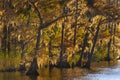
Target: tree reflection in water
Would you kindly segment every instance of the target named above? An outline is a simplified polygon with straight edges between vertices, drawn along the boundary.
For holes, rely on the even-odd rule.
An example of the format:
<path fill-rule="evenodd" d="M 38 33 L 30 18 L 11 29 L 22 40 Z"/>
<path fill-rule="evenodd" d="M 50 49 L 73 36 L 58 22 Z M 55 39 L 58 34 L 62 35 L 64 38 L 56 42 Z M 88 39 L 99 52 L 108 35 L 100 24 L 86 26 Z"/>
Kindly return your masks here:
<path fill-rule="evenodd" d="M 30 80 L 37 80 L 37 76 L 29 76 Z"/>

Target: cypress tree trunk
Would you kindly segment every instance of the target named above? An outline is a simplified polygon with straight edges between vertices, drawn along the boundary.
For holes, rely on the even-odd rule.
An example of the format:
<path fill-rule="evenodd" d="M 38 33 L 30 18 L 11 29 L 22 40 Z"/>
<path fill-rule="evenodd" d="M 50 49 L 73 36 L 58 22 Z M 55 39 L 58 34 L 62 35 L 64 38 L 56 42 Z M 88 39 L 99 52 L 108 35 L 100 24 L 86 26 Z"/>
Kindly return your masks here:
<path fill-rule="evenodd" d="M 24 57 L 25 53 L 25 45 L 23 39 L 21 42 L 21 47 L 22 51 L 21 55 L 21 59 Z"/>
<path fill-rule="evenodd" d="M 3 8 L 8 8 L 9 6 L 9 0 L 3 0 Z"/>
<path fill-rule="evenodd" d="M 113 45 L 115 45 L 115 41 L 116 29 L 116 22 L 114 25 L 113 35 L 114 33 L 113 40 Z"/>
<path fill-rule="evenodd" d="M 110 35 L 110 39 L 108 43 L 108 52 L 107 57 L 107 61 L 110 61 L 110 48 L 112 40 L 111 36 L 112 38 L 112 27 L 110 23 L 110 15 L 108 15 L 108 20 L 109 20 L 108 24 L 108 28 Z M 108 4 L 110 7 L 111 0 L 108 0 Z M 110 12 L 110 9 L 109 10 Z"/>
<path fill-rule="evenodd" d="M 92 58 L 94 52 L 95 46 L 97 41 L 100 28 L 101 19 L 100 22 L 98 24 L 96 32 L 93 40 L 93 44 L 90 54 L 88 56 L 88 60 L 85 66 L 83 67 L 87 68 L 90 68 L 91 64 Z"/>
<path fill-rule="evenodd" d="M 36 45 L 34 57 L 30 67 L 26 74 L 27 75 L 31 75 L 32 77 L 32 75 L 36 76 L 40 74 L 37 72 L 38 66 L 37 59 L 37 55 L 40 45 L 41 31 L 41 26 L 39 26 L 38 31 L 38 33 Z"/>
<path fill-rule="evenodd" d="M 50 36 L 49 48 L 49 59 L 53 58 L 52 57 L 52 43 L 51 38 Z M 51 72 L 52 65 L 50 60 L 49 63 L 49 69 Z"/>
<path fill-rule="evenodd" d="M 64 41 L 64 21 L 62 24 L 62 28 L 61 35 L 62 33 L 61 40 L 61 45 L 60 58 L 60 68 L 62 68 L 63 67 L 62 63 L 62 59 L 64 51 L 64 45 L 63 47 Z"/>
<path fill-rule="evenodd" d="M 16 34 L 14 39 L 13 37 L 14 50 L 14 55 L 16 58 L 17 54 L 17 44 L 18 46 L 17 41 L 17 36 Z M 14 23 L 14 27 L 13 31 L 16 32 L 17 32 L 17 28 L 16 23 Z"/>
<path fill-rule="evenodd" d="M 37 72 L 38 67 L 37 60 L 37 55 L 40 45 L 41 31 L 41 29 L 42 25 L 40 25 L 38 29 L 38 32 L 36 45 L 34 57 L 30 67 L 27 73 L 25 74 L 28 75 L 35 75 L 36 76 L 40 74 Z"/>
<path fill-rule="evenodd" d="M 34 58 L 29 69 L 26 74 L 27 75 L 35 76 L 39 75 L 38 70 L 37 72 L 38 66 L 37 61 L 37 57 L 34 57 Z"/>
<path fill-rule="evenodd" d="M 110 61 L 110 50 L 112 39 L 111 37 L 108 43 L 108 52 L 107 57 L 107 61 Z"/>
<path fill-rule="evenodd" d="M 3 29 L 3 36 L 4 34 L 2 41 L 2 49 L 4 53 L 6 53 L 7 43 L 7 26 L 5 25 Z"/>
<path fill-rule="evenodd" d="M 29 12 L 27 22 L 27 26 L 31 25 L 30 24 L 30 14 Z"/>
<path fill-rule="evenodd" d="M 83 40 L 82 51 L 81 52 L 79 61 L 77 62 L 77 66 L 83 67 L 81 66 L 83 65 L 81 65 L 84 52 L 85 48 L 87 45 L 88 36 L 89 36 L 88 32 L 87 30 L 85 36 Z"/>
<path fill-rule="evenodd" d="M 0 34 L 0 49 L 1 51 L 2 43 L 2 36 Z"/>
<path fill-rule="evenodd" d="M 74 34 L 74 47 L 76 44 L 76 40 L 77 28 L 77 23 L 78 19 L 77 21 L 78 17 L 78 0 L 76 0 L 76 10 L 75 17 L 75 21 Z"/>
<path fill-rule="evenodd" d="M 17 48 L 17 41 L 15 37 L 14 42 L 14 52 L 15 50 L 14 54 L 15 58 L 17 56 L 16 52 L 17 52 L 16 46 Z"/>
<path fill-rule="evenodd" d="M 36 76 L 40 74 L 37 72 L 38 67 L 37 60 L 37 55 L 40 45 L 41 33 L 41 29 L 43 26 L 43 20 L 41 14 L 39 10 L 34 3 L 30 0 L 29 1 L 29 5 L 30 3 L 31 7 L 32 5 L 35 10 L 39 18 L 39 22 L 40 22 L 37 33 L 37 39 L 36 44 L 34 57 L 30 67 L 26 74 L 27 75 L 35 75 Z"/>
<path fill-rule="evenodd" d="M 38 64 L 37 63 L 37 55 L 40 45 L 41 33 L 41 29 L 45 28 L 55 22 L 59 19 L 63 17 L 59 17 L 47 23 L 48 22 L 43 23 L 43 19 L 41 15 L 41 13 L 37 7 L 36 7 L 35 3 L 30 0 L 28 0 L 29 4 L 35 9 L 36 13 L 39 18 L 39 23 L 40 23 L 38 28 L 37 37 L 36 45 L 35 50 L 34 58 L 32 62 L 31 66 L 26 74 L 26 75 L 36 75 L 37 76 L 38 75 L 37 68 Z M 34 74 L 34 73 L 35 73 L 36 74 Z"/>
<path fill-rule="evenodd" d="M 10 55 L 10 48 L 11 50 L 10 45 L 11 39 L 10 41 L 11 33 L 11 29 L 12 25 L 11 23 L 8 27 L 8 47 L 7 45 L 8 51 L 8 55 Z"/>
<path fill-rule="evenodd" d="M 6 6 L 6 0 L 3 0 L 3 8 L 7 7 Z"/>
<path fill-rule="evenodd" d="M 12 8 L 13 7 L 12 4 L 12 0 L 9 0 L 9 7 Z"/>

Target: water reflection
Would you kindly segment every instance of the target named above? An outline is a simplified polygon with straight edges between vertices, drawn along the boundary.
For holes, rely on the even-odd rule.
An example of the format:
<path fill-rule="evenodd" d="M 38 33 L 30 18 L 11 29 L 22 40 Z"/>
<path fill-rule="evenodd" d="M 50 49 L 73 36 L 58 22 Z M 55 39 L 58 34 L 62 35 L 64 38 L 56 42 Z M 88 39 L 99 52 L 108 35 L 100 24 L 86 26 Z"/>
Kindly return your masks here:
<path fill-rule="evenodd" d="M 9 72 L 3 72 L 5 73 L 0 72 L 0 80 L 72 80 L 76 77 L 79 77 L 85 75 L 86 72 L 87 74 L 87 70 L 85 69 L 73 68 L 75 69 L 64 69 L 60 70 L 60 69 L 55 68 L 54 67 L 52 71 L 49 71 L 49 69 L 44 68 L 46 69 L 42 69 L 38 72 L 41 74 L 37 77 L 33 76 L 26 76 L 25 73 L 16 72 L 12 72 L 8 73 Z"/>
<path fill-rule="evenodd" d="M 29 80 L 37 80 L 37 76 L 29 76 Z"/>
<path fill-rule="evenodd" d="M 108 64 L 107 62 L 103 62 L 101 63 L 96 63 L 92 64 L 93 66 L 94 67 L 90 70 L 77 68 L 78 67 L 71 69 L 62 69 L 62 70 L 57 68 L 53 68 L 50 72 L 49 69 L 50 68 L 44 68 L 40 70 L 39 71 L 40 75 L 38 77 L 32 76 L 26 76 L 25 73 L 15 72 L 3 72 L 5 73 L 0 72 L 0 80 L 120 80 L 119 74 L 120 76 L 120 70 L 119 65 L 120 67 L 120 62 L 117 63 L 119 64 Z M 111 77 L 115 77 L 114 79 Z"/>
<path fill-rule="evenodd" d="M 120 75 L 119 77 L 120 73 L 120 68 L 104 68 L 106 69 L 101 68 L 101 71 L 95 74 L 88 74 L 88 75 L 81 78 L 79 79 L 78 77 L 78 80 L 120 80 Z"/>

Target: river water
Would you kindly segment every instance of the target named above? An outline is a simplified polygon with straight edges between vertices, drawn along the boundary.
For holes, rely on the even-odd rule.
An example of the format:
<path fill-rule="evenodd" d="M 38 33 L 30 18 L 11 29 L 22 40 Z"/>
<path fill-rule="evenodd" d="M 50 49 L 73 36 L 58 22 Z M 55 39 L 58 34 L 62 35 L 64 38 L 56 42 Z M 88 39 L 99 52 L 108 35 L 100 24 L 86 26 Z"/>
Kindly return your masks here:
<path fill-rule="evenodd" d="M 29 77 L 24 74 L 26 73 L 14 72 L 0 72 L 0 80 L 120 80 L 120 61 L 118 61 L 114 63 L 112 62 L 113 63 L 104 62 L 96 63 L 92 64 L 92 69 L 90 70 L 86 69 L 82 69 L 75 67 L 77 68 L 69 69 L 62 69 L 62 70 L 55 68 L 50 71 L 48 70 L 50 69 L 42 69 L 38 72 L 41 74 L 37 77 L 32 77 L 34 76 Z"/>

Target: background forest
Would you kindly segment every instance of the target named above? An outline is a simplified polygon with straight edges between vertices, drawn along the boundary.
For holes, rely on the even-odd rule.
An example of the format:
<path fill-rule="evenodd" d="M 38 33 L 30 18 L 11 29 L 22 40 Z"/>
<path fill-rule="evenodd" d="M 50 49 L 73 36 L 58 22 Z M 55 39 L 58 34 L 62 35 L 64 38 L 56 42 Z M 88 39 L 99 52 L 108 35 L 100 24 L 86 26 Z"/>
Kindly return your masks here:
<path fill-rule="evenodd" d="M 68 68 L 78 66 L 80 67 L 89 68 L 91 67 L 91 62 L 98 61 L 96 62 L 105 61 L 114 61 L 118 58 L 116 58 L 119 54 L 119 50 L 120 26 L 119 22 L 120 16 L 120 5 L 119 7 L 120 1 L 118 0 L 21 0 L 0 0 L 0 69 L 1 71 L 5 71 L 28 70 L 27 73 L 29 75 L 33 74 L 38 74 L 37 71 L 38 68 L 46 67 L 53 68 L 51 67 Z"/>

